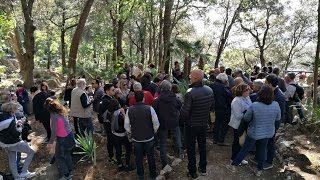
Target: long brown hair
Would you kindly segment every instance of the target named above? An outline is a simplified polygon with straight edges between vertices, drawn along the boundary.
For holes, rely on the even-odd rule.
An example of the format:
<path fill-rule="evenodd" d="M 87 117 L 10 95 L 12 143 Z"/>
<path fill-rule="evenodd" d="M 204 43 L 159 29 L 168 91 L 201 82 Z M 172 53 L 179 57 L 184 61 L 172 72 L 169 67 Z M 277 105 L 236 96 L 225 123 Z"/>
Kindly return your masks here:
<path fill-rule="evenodd" d="M 56 101 L 51 98 L 47 98 L 45 102 L 45 106 L 51 114 L 52 113 L 57 113 L 61 115 L 66 116 L 67 114 L 68 113 L 66 108 L 57 101 Z"/>

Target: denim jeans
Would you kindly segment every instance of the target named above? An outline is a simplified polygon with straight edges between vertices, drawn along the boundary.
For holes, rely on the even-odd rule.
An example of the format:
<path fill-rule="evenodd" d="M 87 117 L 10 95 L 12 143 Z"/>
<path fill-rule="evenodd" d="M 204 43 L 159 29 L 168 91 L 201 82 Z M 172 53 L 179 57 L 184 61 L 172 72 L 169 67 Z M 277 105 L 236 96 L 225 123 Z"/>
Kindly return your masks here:
<path fill-rule="evenodd" d="M 114 146 L 114 140 L 113 135 L 111 129 L 111 123 L 107 122 L 104 122 L 104 126 L 107 137 L 107 149 L 109 158 L 112 159 L 114 156 L 114 150 L 113 152 Z"/>
<path fill-rule="evenodd" d="M 167 165 L 168 164 L 167 159 L 167 145 L 168 133 L 168 129 L 161 129 L 158 131 L 160 138 L 160 155 L 162 166 L 163 167 Z M 182 146 L 181 139 L 180 129 L 178 125 L 176 128 L 172 130 L 175 140 L 175 144 L 178 150 L 179 154 L 182 154 L 183 152 Z"/>
<path fill-rule="evenodd" d="M 245 142 L 243 146 L 235 159 L 233 160 L 232 165 L 239 165 L 249 152 L 251 150 L 254 145 L 256 145 L 256 155 L 258 163 L 257 165 L 257 169 L 259 170 L 263 170 L 263 163 L 265 162 L 266 158 L 266 151 L 268 140 L 268 138 L 257 140 L 254 139 L 248 136 L 246 136 Z"/>
<path fill-rule="evenodd" d="M 145 152 L 147 156 L 149 168 L 150 177 L 151 179 L 155 179 L 156 177 L 156 166 L 154 152 L 154 140 L 150 140 L 152 141 L 144 142 L 134 142 L 134 149 L 136 165 L 137 169 L 137 173 L 139 180 L 143 180 L 144 179 L 144 175 L 143 158 L 144 157 L 143 154 Z"/>
<path fill-rule="evenodd" d="M 58 137 L 56 138 L 55 157 L 58 167 L 59 173 L 62 175 L 68 175 L 73 170 L 72 155 L 71 157 L 72 151 L 73 147 L 74 149 L 75 143 L 73 132 L 71 132 L 65 137 Z"/>
<path fill-rule="evenodd" d="M 14 178 L 18 178 L 19 176 L 18 170 L 17 167 L 17 152 L 27 153 L 25 154 L 27 154 L 27 158 L 26 158 L 22 168 L 21 173 L 26 173 L 32 160 L 35 153 L 36 152 L 32 149 L 30 147 L 26 142 L 22 141 L 19 142 L 12 146 L 5 148 L 7 150 L 9 161 L 9 167 Z"/>
<path fill-rule="evenodd" d="M 79 123 L 80 133 L 83 137 L 85 134 L 86 131 L 89 135 L 89 133 L 93 133 L 93 127 L 92 118 L 81 118 L 77 119 L 79 120 Z"/>
<path fill-rule="evenodd" d="M 231 160 L 234 160 L 237 156 L 241 149 L 241 147 L 239 143 L 239 138 L 238 129 L 233 129 L 233 138 L 232 149 L 232 153 Z"/>
<path fill-rule="evenodd" d="M 122 161 L 121 157 L 122 155 L 122 145 L 125 146 L 126 153 L 125 156 L 126 161 L 126 165 L 130 165 L 130 160 L 132 149 L 132 143 L 128 140 L 127 136 L 121 137 L 117 136 L 113 134 L 114 145 L 115 147 L 116 153 L 117 165 L 119 165 L 123 164 Z"/>
<path fill-rule="evenodd" d="M 198 147 L 200 156 L 199 167 L 200 169 L 205 170 L 206 170 L 207 161 L 206 158 L 206 144 L 207 126 L 186 126 L 186 133 L 187 147 L 188 163 L 188 167 L 189 173 L 194 174 L 197 172 L 196 163 L 195 146 L 196 140 L 198 143 Z"/>
<path fill-rule="evenodd" d="M 223 143 L 225 139 L 225 137 L 228 131 L 229 127 L 228 122 L 229 124 L 230 118 L 230 114 L 227 109 L 225 110 L 217 110 L 215 113 L 216 117 L 214 125 L 214 130 L 213 128 L 214 133 L 214 137 L 213 138 L 216 142 L 220 142 Z"/>

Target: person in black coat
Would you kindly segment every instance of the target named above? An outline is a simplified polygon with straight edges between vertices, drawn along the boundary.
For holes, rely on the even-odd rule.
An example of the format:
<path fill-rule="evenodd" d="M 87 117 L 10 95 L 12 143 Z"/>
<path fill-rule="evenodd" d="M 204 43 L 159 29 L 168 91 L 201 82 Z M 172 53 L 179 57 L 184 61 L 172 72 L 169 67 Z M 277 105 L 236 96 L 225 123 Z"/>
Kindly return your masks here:
<path fill-rule="evenodd" d="M 220 73 L 216 78 L 215 82 L 210 85 L 211 89 L 213 90 L 215 102 L 215 118 L 216 116 L 214 127 L 214 134 L 213 141 L 219 145 L 228 145 L 224 142 L 228 129 L 228 124 L 230 120 L 231 112 L 231 105 L 232 95 L 231 91 L 228 86 L 228 76 L 224 73 Z"/>
<path fill-rule="evenodd" d="M 191 88 L 187 92 L 185 96 L 184 103 L 180 111 L 180 120 L 186 124 L 186 138 L 187 144 L 188 166 L 189 171 L 187 175 L 196 180 L 197 176 L 196 160 L 195 149 L 195 144 L 197 140 L 200 157 L 199 168 L 201 175 L 206 175 L 206 168 L 207 164 L 206 155 L 206 133 L 209 117 L 210 112 L 214 107 L 214 97 L 212 89 L 210 87 L 203 85 L 202 81 L 204 77 L 203 71 L 198 69 L 191 72 L 190 77 L 191 84 Z"/>
<path fill-rule="evenodd" d="M 181 135 L 179 125 L 179 111 L 181 108 L 182 104 L 180 101 L 172 91 L 172 85 L 168 80 L 163 80 L 159 87 L 160 91 L 160 95 L 157 97 L 153 103 L 153 107 L 158 117 L 160 124 L 159 132 L 160 140 L 160 156 L 163 169 L 168 164 L 167 155 L 167 146 L 168 132 L 169 130 L 173 132 L 175 139 L 175 143 L 179 152 L 180 158 L 183 158 L 183 152 L 181 140 Z"/>
<path fill-rule="evenodd" d="M 41 84 L 41 90 L 38 94 L 37 93 L 33 99 L 33 108 L 36 120 L 42 123 L 47 133 L 47 137 L 45 138 L 45 142 L 48 142 L 51 136 L 50 117 L 50 113 L 44 106 L 46 99 L 50 97 L 50 94 L 48 92 L 48 87 L 47 83 L 43 82 Z"/>

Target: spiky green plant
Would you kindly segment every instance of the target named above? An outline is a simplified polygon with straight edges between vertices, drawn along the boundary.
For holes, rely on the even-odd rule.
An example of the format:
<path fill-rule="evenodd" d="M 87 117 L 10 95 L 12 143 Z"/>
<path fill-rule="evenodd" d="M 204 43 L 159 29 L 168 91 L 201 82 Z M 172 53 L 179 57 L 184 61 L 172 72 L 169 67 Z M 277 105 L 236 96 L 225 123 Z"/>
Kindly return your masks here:
<path fill-rule="evenodd" d="M 84 155 L 80 161 L 84 161 L 86 159 L 91 159 L 91 162 L 92 160 L 94 166 L 96 166 L 96 152 L 97 146 L 96 142 L 94 142 L 93 134 L 85 132 L 85 135 L 79 135 L 78 134 L 77 139 L 83 152 L 80 153 Z"/>

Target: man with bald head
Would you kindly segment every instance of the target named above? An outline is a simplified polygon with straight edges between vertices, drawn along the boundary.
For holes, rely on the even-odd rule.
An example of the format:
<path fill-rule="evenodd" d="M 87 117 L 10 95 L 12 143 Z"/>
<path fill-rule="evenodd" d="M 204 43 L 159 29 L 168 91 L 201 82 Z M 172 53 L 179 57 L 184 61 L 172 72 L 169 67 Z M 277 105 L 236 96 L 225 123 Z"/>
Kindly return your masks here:
<path fill-rule="evenodd" d="M 198 169 L 201 175 L 206 175 L 206 167 L 207 163 L 206 156 L 206 132 L 209 115 L 210 110 L 213 110 L 214 104 L 214 98 L 212 89 L 210 87 L 203 85 L 202 81 L 204 76 L 203 70 L 198 69 L 191 72 L 190 77 L 191 85 L 187 92 L 185 96 L 184 103 L 181 109 L 180 113 L 180 117 L 181 121 L 185 123 L 186 127 L 186 135 L 187 145 L 186 143 L 188 158 L 188 176 L 194 179 L 198 178 L 196 164 L 195 145 L 197 139 L 198 142 L 199 152 L 200 156 L 199 167 Z"/>

